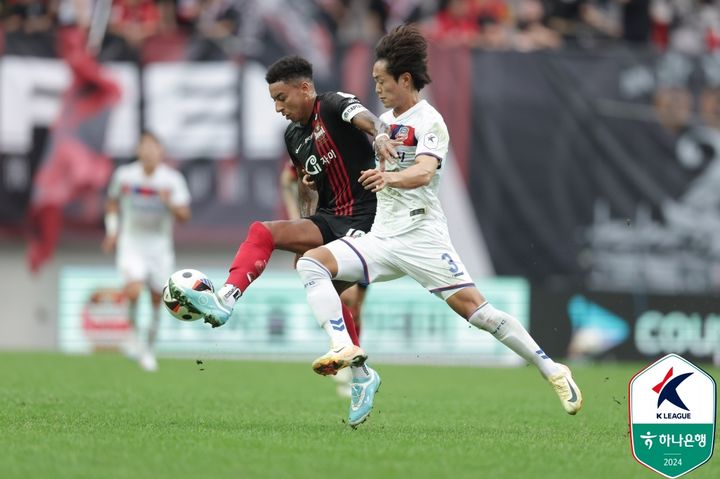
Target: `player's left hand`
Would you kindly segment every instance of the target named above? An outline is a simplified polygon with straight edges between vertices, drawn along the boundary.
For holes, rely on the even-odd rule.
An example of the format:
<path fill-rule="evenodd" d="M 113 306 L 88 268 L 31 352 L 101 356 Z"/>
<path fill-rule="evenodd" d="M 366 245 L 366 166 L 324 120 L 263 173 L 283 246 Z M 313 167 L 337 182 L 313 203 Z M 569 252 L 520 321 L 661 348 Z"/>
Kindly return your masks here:
<path fill-rule="evenodd" d="M 367 190 L 374 192 L 380 191 L 388 185 L 389 173 L 375 169 L 361 171 L 362 172 L 358 180 L 363 186 Z"/>

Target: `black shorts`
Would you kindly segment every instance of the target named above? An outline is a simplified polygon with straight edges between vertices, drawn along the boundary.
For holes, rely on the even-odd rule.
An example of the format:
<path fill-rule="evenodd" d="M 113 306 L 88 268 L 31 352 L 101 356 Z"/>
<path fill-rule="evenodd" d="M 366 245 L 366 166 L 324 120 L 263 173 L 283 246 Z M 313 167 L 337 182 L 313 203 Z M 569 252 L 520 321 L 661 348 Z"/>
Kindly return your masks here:
<path fill-rule="evenodd" d="M 327 213 L 317 213 L 308 217 L 320 230 L 323 238 L 323 244 L 329 243 L 337 239 L 347 236 L 353 236 L 354 231 L 365 233 L 369 232 L 374 220 L 374 215 L 342 216 L 337 216 Z"/>

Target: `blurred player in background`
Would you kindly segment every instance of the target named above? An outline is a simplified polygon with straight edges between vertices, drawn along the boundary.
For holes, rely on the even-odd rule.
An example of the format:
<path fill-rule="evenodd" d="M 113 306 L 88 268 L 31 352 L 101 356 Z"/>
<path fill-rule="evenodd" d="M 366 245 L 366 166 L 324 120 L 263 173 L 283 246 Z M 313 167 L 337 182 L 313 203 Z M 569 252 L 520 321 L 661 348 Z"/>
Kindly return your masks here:
<path fill-rule="evenodd" d="M 143 132 L 138 148 L 138 161 L 117 168 L 109 185 L 105 219 L 106 235 L 102 246 L 105 253 L 117 249 L 117 266 L 125 281 L 124 291 L 129 302 L 129 317 L 133 330 L 135 345 L 141 366 L 148 371 L 155 371 L 157 367 L 154 350 L 160 319 L 159 315 L 163 286 L 174 268 L 173 220 L 186 221 L 190 218 L 190 196 L 186 181 L 180 172 L 163 163 L 164 151 L 157 137 L 149 132 Z M 138 338 L 138 297 L 146 285 L 150 289 L 152 308 L 152 318 L 145 345 Z"/>
<path fill-rule="evenodd" d="M 376 200 L 374 192 L 366 190 L 357 182 L 362 171 L 373 167 L 375 153 L 385 158 L 391 158 L 396 154 L 389 140 L 388 127 L 364 107 L 355 96 L 344 93 L 317 93 L 313 84 L 312 65 L 306 60 L 295 55 L 281 59 L 269 67 L 266 78 L 276 111 L 291 122 L 285 133 L 285 144 L 298 176 L 301 219 L 259 222 L 251 224 L 245 240 L 238 249 L 225 285 L 215 294 L 172 286 L 173 297 L 188 302 L 201 312 L 213 327 L 221 326 L 229 319 L 236 302 L 255 279 L 262 273 L 275 249 L 302 254 L 308 250 L 342 237 L 360 235 L 369 230 L 375 216 Z M 363 364 L 366 356 L 359 344 L 351 314 L 342 304 L 340 317 L 319 323 L 329 336 L 344 335 L 349 341 L 332 359 L 352 368 L 353 377 L 367 377 Z M 341 292 L 353 283 L 330 284 Z M 374 150 L 367 135 L 375 137 Z M 332 367 L 333 373 L 341 367 Z"/>
<path fill-rule="evenodd" d="M 285 209 L 289 220 L 301 220 L 299 200 L 299 180 L 296 169 L 290 161 L 283 168 L 280 175 L 280 180 L 281 192 Z M 354 322 L 357 336 L 359 341 L 361 335 L 362 323 L 361 314 L 368 284 L 360 282 L 348 288 L 340 294 L 341 302 L 350 310 Z M 351 398 L 351 389 L 350 385 L 352 378 L 349 368 L 342 369 L 333 377 L 336 383 L 336 388 L 338 395 L 342 397 Z"/>
<path fill-rule="evenodd" d="M 340 300 L 332 285 L 331 280 L 374 282 L 391 280 L 407 275 L 438 296 L 472 325 L 488 332 L 528 362 L 536 366 L 553 387 L 566 411 L 574 415 L 582 405 L 581 393 L 566 366 L 555 363 L 547 356 L 515 318 L 494 308 L 478 291 L 450 240 L 445 216 L 437 195 L 443 163 L 448 161 L 449 135 L 443 118 L 428 102 L 420 98 L 420 91 L 430 80 L 427 70 L 427 42 L 414 26 L 401 26 L 382 38 L 376 48 L 376 60 L 373 71 L 377 95 L 388 111 L 379 117 L 391 126 L 391 136 L 398 153 L 398 161 L 380 161 L 377 167 L 363 171 L 359 180 L 365 189 L 377 193 L 378 205 L 376 217 L 370 233 L 360 237 L 346 237 L 309 251 L 297 261 L 297 269 L 304 283 L 311 308 L 319 321 L 337 321 L 340 316 Z M 369 377 L 353 379 L 349 424 L 355 426 L 363 422 L 371 411 L 375 394 L 380 385 L 380 375 L 368 367 Z M 338 336 L 325 357 L 331 357 L 349 343 L 349 338 Z"/>

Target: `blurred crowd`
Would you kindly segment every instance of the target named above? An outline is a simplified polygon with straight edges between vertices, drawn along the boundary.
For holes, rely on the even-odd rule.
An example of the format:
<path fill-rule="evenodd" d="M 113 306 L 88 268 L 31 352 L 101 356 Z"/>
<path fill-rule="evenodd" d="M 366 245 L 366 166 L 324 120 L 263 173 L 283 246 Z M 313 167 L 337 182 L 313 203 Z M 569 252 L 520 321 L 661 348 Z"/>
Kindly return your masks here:
<path fill-rule="evenodd" d="M 156 39 L 155 49 L 173 49 L 173 38 L 202 38 L 205 42 L 195 42 L 196 49 L 215 49 L 230 57 L 248 55 L 264 46 L 266 30 L 281 30 L 288 43 L 321 45 L 346 44 L 359 41 L 372 43 L 386 31 L 401 23 L 410 21 L 420 24 L 433 42 L 490 49 L 529 51 L 543 49 L 584 47 L 590 48 L 619 42 L 696 54 L 716 51 L 720 46 L 720 0 L 29 0 L 4 0 L 0 2 L 1 30 L 5 35 L 16 33 L 32 34 L 51 31 L 55 26 L 69 24 L 90 26 L 96 5 L 105 3 L 110 9 L 108 35 L 116 40 L 116 47 L 137 51 L 150 39 Z"/>

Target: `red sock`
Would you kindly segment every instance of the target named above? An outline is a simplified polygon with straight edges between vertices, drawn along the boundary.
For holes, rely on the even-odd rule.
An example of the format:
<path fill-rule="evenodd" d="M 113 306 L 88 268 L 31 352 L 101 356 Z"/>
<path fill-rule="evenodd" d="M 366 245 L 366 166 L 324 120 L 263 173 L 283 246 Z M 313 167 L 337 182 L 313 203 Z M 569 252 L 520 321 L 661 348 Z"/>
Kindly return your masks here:
<path fill-rule="evenodd" d="M 274 241 L 270 230 L 260 222 L 253 222 L 250 227 L 245 241 L 240 245 L 229 271 L 230 273 L 225 284 L 232 284 L 244 292 L 253 280 L 258 278 L 265 268 L 274 249 Z"/>
<path fill-rule="evenodd" d="M 359 338 L 356 329 L 356 325 L 352 313 L 348 307 L 344 304 L 342 304 L 342 310 L 344 322 L 347 328 L 348 333 L 354 345 L 360 346 Z"/>
<path fill-rule="evenodd" d="M 355 330 L 358 338 L 358 342 L 361 335 L 361 322 L 353 321 L 354 323 Z"/>

